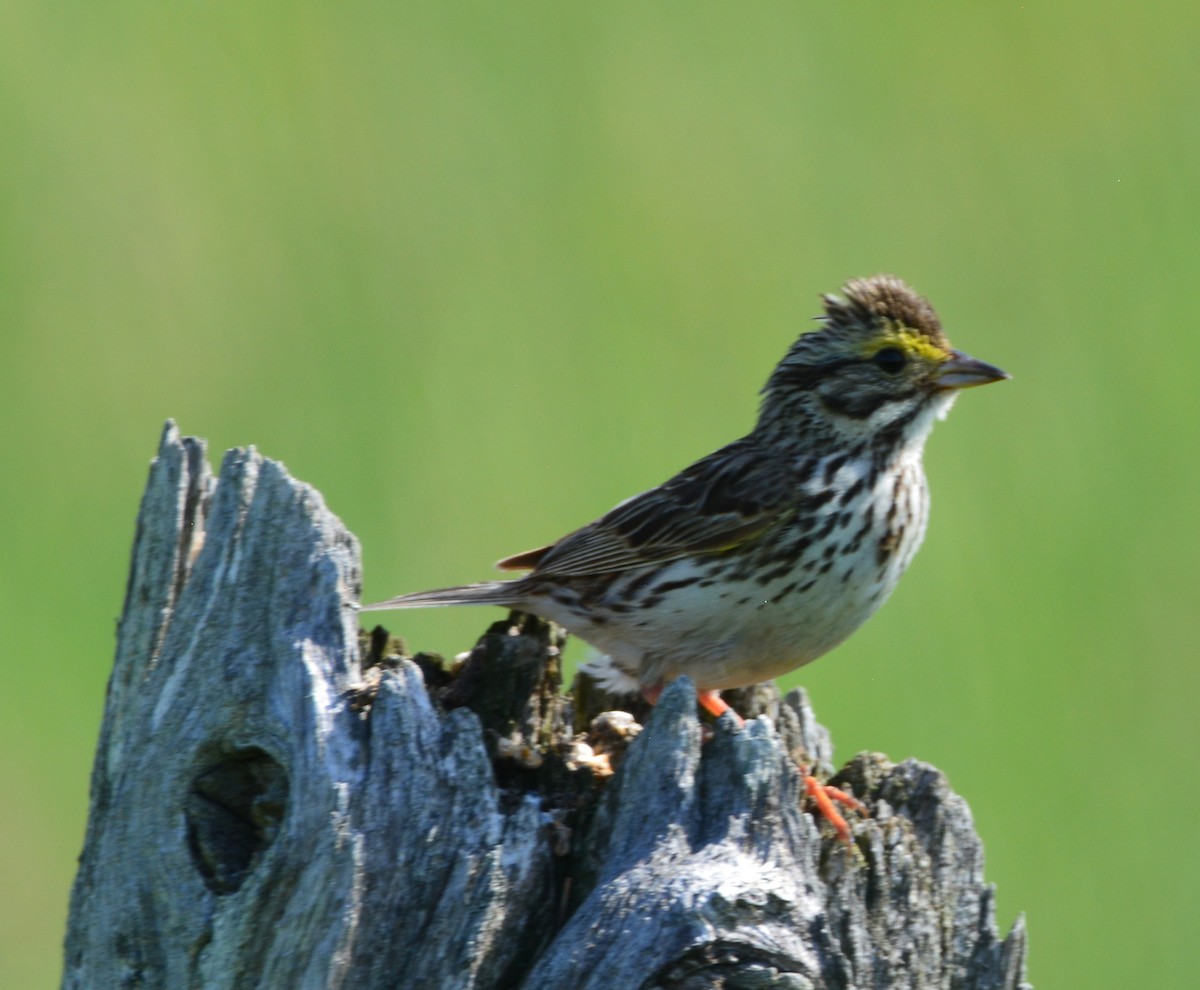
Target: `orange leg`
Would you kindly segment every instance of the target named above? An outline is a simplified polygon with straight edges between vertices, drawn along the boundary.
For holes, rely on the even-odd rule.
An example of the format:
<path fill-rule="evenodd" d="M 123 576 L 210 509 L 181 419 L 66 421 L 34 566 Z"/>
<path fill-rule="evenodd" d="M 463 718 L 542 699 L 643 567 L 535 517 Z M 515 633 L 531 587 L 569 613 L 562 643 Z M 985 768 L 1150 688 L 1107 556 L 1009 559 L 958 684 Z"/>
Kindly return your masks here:
<path fill-rule="evenodd" d="M 738 727 L 744 725 L 744 721 L 720 696 L 719 690 L 698 691 L 697 700 L 700 706 L 718 718 L 727 712 L 731 712 Z M 660 682 L 642 687 L 641 692 L 644 699 L 651 705 L 657 704 L 665 688 L 664 682 Z"/>
<path fill-rule="evenodd" d="M 851 795 L 838 788 L 822 784 L 807 772 L 807 768 L 802 768 L 806 792 L 816 805 L 817 812 L 833 826 L 840 838 L 848 844 L 851 842 L 851 833 L 845 818 L 839 813 L 834 803 L 836 801 L 865 815 L 869 813 L 867 808 Z"/>
<path fill-rule="evenodd" d="M 822 784 L 808 772 L 807 767 L 801 767 L 806 793 L 815 803 L 818 814 L 832 825 L 840 838 L 848 844 L 852 841 L 849 825 L 835 806 L 837 802 L 864 815 L 869 815 L 868 809 L 854 797 L 838 788 Z M 711 690 L 697 693 L 698 704 L 718 718 L 728 712 L 732 713 L 738 727 L 744 725 L 744 721 L 720 696 L 719 691 Z M 642 695 L 649 704 L 656 705 L 664 691 L 665 683 L 661 681 L 641 688 Z"/>
<path fill-rule="evenodd" d="M 730 707 L 720 696 L 719 692 L 715 690 L 698 692 L 697 701 L 706 710 L 718 718 L 727 712 L 732 714 L 735 724 L 739 727 L 744 726 L 744 721 L 739 714 Z"/>

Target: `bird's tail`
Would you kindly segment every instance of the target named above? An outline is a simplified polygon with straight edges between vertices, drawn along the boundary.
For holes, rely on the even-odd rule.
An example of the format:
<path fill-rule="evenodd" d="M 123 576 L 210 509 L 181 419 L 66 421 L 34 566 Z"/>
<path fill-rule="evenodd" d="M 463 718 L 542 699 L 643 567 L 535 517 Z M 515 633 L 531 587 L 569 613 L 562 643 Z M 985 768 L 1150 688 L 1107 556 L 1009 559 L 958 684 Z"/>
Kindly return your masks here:
<path fill-rule="evenodd" d="M 360 606 L 360 611 L 376 611 L 394 609 L 466 605 L 488 605 L 511 606 L 519 604 L 522 596 L 513 588 L 517 581 L 492 581 L 407 594 L 384 601 Z"/>

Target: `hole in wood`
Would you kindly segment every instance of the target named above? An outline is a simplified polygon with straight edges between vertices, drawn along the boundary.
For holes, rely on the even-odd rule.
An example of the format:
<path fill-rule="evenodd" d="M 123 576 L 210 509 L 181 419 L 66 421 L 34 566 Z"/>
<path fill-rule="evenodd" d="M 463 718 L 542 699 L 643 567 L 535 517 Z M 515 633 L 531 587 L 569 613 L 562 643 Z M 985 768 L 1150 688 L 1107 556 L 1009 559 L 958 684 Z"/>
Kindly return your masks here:
<path fill-rule="evenodd" d="M 209 889 L 218 894 L 229 894 L 237 891 L 276 837 L 285 812 L 289 782 L 283 767 L 265 751 L 256 747 L 238 749 L 219 748 L 203 761 L 204 769 L 194 778 L 186 804 L 189 846 L 193 861 Z"/>

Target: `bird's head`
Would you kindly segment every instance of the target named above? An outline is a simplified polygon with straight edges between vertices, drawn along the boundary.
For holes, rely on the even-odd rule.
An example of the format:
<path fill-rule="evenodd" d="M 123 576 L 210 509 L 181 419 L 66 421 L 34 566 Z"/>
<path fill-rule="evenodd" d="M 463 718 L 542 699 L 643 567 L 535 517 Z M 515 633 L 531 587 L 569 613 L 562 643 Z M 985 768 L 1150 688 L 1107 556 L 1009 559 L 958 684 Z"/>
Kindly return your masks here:
<path fill-rule="evenodd" d="M 848 281 L 840 296 L 823 296 L 825 312 L 819 329 L 802 335 L 788 351 L 765 385 L 759 429 L 800 431 L 818 441 L 829 437 L 879 439 L 882 444 L 924 439 L 935 418 L 945 416 L 959 390 L 1008 378 L 1002 370 L 951 348 L 933 307 L 898 278 L 887 274 Z"/>

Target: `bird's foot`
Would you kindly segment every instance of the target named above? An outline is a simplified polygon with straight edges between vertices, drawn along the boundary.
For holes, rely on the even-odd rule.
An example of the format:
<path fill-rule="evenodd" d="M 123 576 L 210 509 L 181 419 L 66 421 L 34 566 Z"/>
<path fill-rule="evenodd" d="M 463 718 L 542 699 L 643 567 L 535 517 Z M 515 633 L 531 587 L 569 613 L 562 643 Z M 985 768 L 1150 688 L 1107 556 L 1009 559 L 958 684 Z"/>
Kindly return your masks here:
<path fill-rule="evenodd" d="M 817 814 L 832 825 L 840 839 L 849 844 L 852 840 L 850 828 L 844 816 L 838 811 L 835 802 L 864 816 L 869 816 L 869 810 L 854 796 L 836 787 L 823 784 L 810 774 L 807 767 L 801 766 L 806 795 L 814 802 Z M 727 713 L 731 714 L 738 729 L 745 725 L 744 720 L 730 705 L 721 698 L 718 690 L 699 691 L 696 698 L 700 706 L 718 718 Z M 641 692 L 644 699 L 651 705 L 656 705 L 665 689 L 664 681 L 655 684 L 643 686 Z M 702 743 L 708 743 L 712 737 L 712 728 L 706 725 L 702 727 Z"/>
<path fill-rule="evenodd" d="M 817 814 L 831 824 L 841 839 L 849 845 L 852 841 L 850 828 L 845 818 L 835 806 L 835 801 L 865 816 L 869 815 L 868 809 L 852 795 L 836 787 L 820 783 L 815 777 L 808 773 L 807 768 L 801 767 L 806 793 L 813 801 L 816 807 Z"/>

